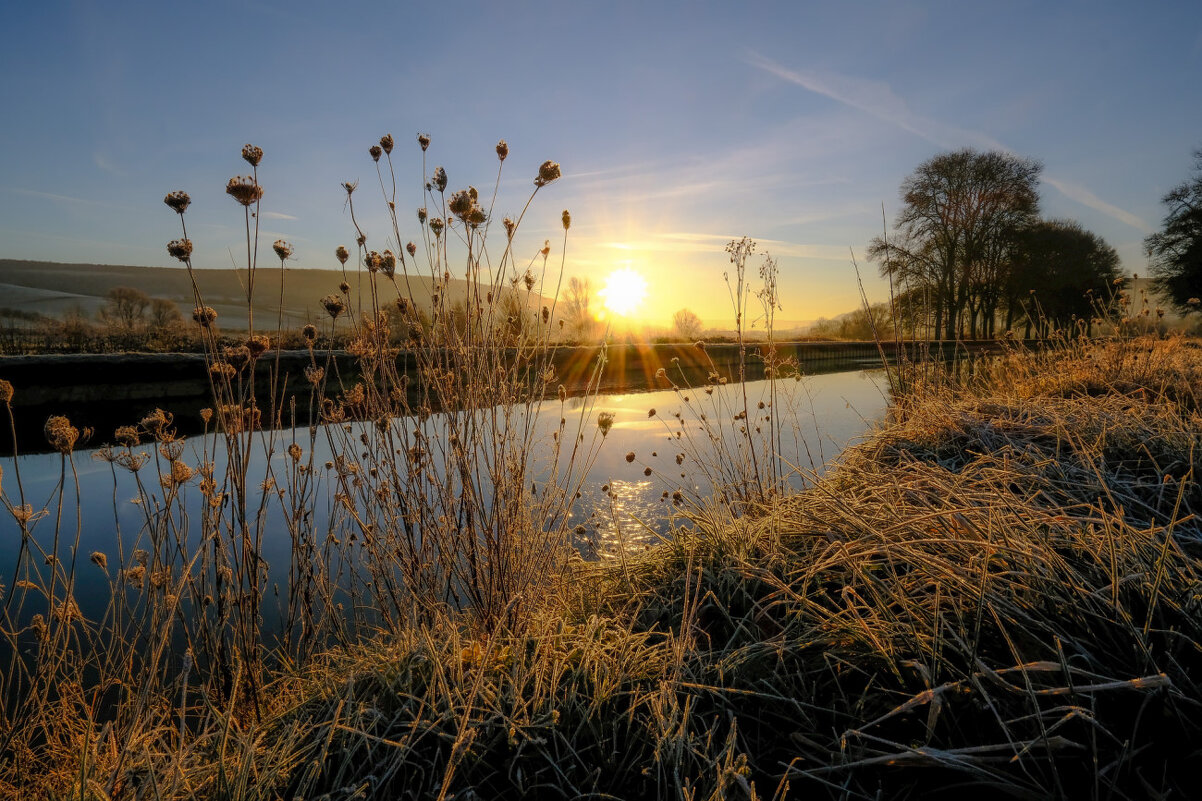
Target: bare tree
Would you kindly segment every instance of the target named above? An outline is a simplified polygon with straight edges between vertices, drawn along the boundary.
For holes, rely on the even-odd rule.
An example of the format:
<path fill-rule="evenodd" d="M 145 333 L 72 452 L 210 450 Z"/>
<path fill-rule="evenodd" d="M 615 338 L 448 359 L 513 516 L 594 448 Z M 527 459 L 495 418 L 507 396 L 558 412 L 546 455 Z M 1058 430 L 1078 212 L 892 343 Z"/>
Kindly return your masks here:
<path fill-rule="evenodd" d="M 881 271 L 892 278 L 900 291 L 924 288 L 931 297 L 935 336 L 943 338 L 992 333 L 1013 255 L 1017 233 L 1034 220 L 1038 211 L 1037 185 L 1042 166 L 1039 162 L 1000 152 L 981 153 L 971 148 L 939 155 L 921 164 L 903 183 L 901 189 L 904 204 L 895 221 L 896 234 L 887 240 L 878 237 L 870 244 L 870 255 L 881 263 Z"/>
<path fill-rule="evenodd" d="M 152 298 L 149 313 L 149 325 L 154 329 L 160 331 L 167 329 L 177 323 L 182 321 L 182 316 L 176 303 L 162 298 Z"/>
<path fill-rule="evenodd" d="M 137 288 L 119 286 L 112 289 L 107 293 L 106 304 L 98 311 L 98 318 L 105 324 L 130 330 L 140 326 L 144 322 L 146 311 L 152 302 L 152 297 Z"/>
<path fill-rule="evenodd" d="M 593 293 L 590 279 L 573 276 L 569 281 L 562 300 L 563 318 L 569 338 L 582 342 L 589 342 L 598 339 L 600 325 L 591 308 Z"/>
<path fill-rule="evenodd" d="M 1161 230 L 1146 238 L 1145 247 L 1150 259 L 1154 287 L 1180 311 L 1198 311 L 1198 299 L 1202 294 L 1202 147 L 1194 152 L 1195 164 L 1193 177 L 1173 188 L 1161 199 L 1167 210 Z"/>
<path fill-rule="evenodd" d="M 683 308 L 674 313 L 673 319 L 673 323 L 676 330 L 680 337 L 685 340 L 696 340 L 699 336 L 702 330 L 702 323 L 699 317 L 688 308 Z"/>

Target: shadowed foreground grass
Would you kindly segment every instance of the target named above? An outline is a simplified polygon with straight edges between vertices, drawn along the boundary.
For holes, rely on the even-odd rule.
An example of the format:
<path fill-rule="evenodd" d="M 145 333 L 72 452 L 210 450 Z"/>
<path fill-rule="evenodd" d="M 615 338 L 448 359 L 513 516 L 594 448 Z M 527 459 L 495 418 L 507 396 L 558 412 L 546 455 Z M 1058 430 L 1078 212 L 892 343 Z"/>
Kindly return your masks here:
<path fill-rule="evenodd" d="M 1201 430 L 1196 392 L 1202 373 L 1202 352 L 1191 341 L 1136 341 L 1007 358 L 967 384 L 920 387 L 893 409 L 893 417 L 811 490 L 787 499 L 769 514 L 732 521 L 698 509 L 699 529 L 668 546 L 616 565 L 578 565 L 574 578 L 514 632 L 473 639 L 451 619 L 333 654 L 298 672 L 280 669 L 264 692 L 272 700 L 260 723 L 199 700 L 117 752 L 106 745 L 109 728 L 64 727 L 57 745 L 75 763 L 45 776 L 61 793 L 94 798 L 106 784 L 126 798 L 417 798 L 572 797 L 785 798 L 1184 798 L 1193 792 L 1202 737 L 1202 586 L 1198 573 L 1202 495 L 1194 473 Z"/>

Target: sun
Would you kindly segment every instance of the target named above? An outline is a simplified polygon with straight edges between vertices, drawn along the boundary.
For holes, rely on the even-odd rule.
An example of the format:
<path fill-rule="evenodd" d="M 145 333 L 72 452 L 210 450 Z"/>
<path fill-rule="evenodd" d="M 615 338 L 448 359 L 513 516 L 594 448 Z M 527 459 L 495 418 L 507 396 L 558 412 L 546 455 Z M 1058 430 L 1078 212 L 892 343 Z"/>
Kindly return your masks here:
<path fill-rule="evenodd" d="M 608 277 L 605 285 L 598 293 L 604 307 L 608 312 L 625 317 L 636 311 L 646 296 L 647 284 L 642 275 L 630 268 L 621 268 L 611 273 Z"/>

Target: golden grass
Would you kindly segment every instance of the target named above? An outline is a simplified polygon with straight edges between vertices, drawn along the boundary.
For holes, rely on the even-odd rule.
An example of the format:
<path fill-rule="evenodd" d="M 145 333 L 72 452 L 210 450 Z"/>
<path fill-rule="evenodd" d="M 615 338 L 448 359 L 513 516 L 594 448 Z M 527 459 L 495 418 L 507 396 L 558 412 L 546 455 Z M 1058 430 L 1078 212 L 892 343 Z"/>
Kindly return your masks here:
<path fill-rule="evenodd" d="M 25 499 L 16 463 L 3 500 L 21 535 L 18 580 L 4 591 L 0 797 L 87 798 L 663 797 L 668 798 L 902 797 L 1119 798 L 1189 796 L 1196 773 L 1202 646 L 1198 458 L 1201 350 L 1189 340 L 1144 338 L 1068 342 L 975 365 L 975 371 L 914 370 L 885 424 L 807 491 L 782 497 L 779 452 L 731 446 L 691 460 L 734 483 L 726 510 L 700 509 L 669 545 L 606 565 L 571 558 L 566 513 L 607 425 L 564 415 L 551 452 L 551 480 L 533 488 L 531 417 L 551 394 L 549 312 L 512 305 L 550 285 L 544 248 L 538 274 L 512 259 L 514 221 L 506 219 L 503 255 L 489 262 L 476 190 L 451 194 L 453 220 L 421 210 L 424 268 L 433 284 L 450 280 L 448 237 L 460 236 L 472 305 L 462 317 L 444 302 L 424 318 L 404 288 L 405 258 L 358 248 L 370 293 L 362 307 L 340 286 L 327 327 L 348 323 L 364 377 L 344 385 L 310 335 L 312 384 L 288 404 L 281 386 L 262 398 L 241 375 L 279 346 L 282 315 L 234 349 L 203 328 L 216 399 L 195 465 L 165 412 L 150 415 L 100 456 L 136 478 L 143 517 L 137 550 L 55 561 L 78 536 L 55 519 L 72 502 L 74 430 L 65 419 L 46 428 L 62 455 L 62 483 L 43 511 Z M 279 601 L 285 622 L 279 643 L 264 634 L 260 614 L 269 592 L 259 554 L 274 507 L 294 545 Z M 79 609 L 73 595 L 77 570 L 105 570 L 113 599 L 106 610 Z M 400 333 L 422 379 L 414 395 L 398 373 L 392 333 Z M 428 208 L 443 209 L 446 172 L 423 170 Z M 374 150 L 387 200 L 393 142 Z M 752 429 L 747 398 L 720 418 Z M 260 271 L 247 204 L 247 276 Z M 205 502 L 197 520 L 181 500 L 194 484 Z M 313 460 L 320 436 L 333 454 L 325 470 Z M 271 468 L 253 476 L 251 454 L 261 449 Z M 559 174 L 547 161 L 534 182 L 539 189 Z M 332 510 L 324 529 L 312 523 L 320 505 Z M 273 427 L 299 425 L 293 440 Z"/>
<path fill-rule="evenodd" d="M 811 490 L 783 501 L 773 516 L 732 520 L 626 561 L 624 569 L 584 563 L 517 631 L 481 635 L 448 618 L 326 653 L 301 670 L 277 669 L 264 690 L 272 700 L 259 723 L 194 706 L 184 741 L 171 714 L 131 743 L 121 772 L 153 781 L 154 797 L 491 797 L 536 794 L 549 797 L 963 797 L 1044 798 L 1186 796 L 1198 751 L 1202 664 L 1196 508 L 1202 500 L 1192 472 L 1200 429 L 1195 412 L 1162 387 L 1103 395 L 1092 391 L 1096 358 L 1014 356 L 1006 385 L 984 384 L 917 397 Z M 1170 342 L 1145 344 L 1185 376 L 1198 367 L 1197 349 Z M 82 774 L 104 777 L 115 762 L 102 747 L 88 746 L 89 764 L 73 766 Z M 85 751 L 87 726 L 63 738 L 62 757 Z"/>

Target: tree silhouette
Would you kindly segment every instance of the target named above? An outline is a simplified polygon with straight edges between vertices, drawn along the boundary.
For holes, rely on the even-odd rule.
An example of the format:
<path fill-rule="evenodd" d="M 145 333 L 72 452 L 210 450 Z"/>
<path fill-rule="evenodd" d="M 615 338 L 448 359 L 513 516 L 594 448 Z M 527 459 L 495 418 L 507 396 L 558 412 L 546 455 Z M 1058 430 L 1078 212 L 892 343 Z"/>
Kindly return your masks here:
<path fill-rule="evenodd" d="M 563 317 L 569 338 L 579 342 L 589 342 L 597 340 L 600 326 L 591 308 L 593 292 L 590 279 L 572 276 L 563 295 Z"/>
<path fill-rule="evenodd" d="M 702 323 L 699 317 L 688 308 L 683 308 L 674 313 L 673 319 L 673 323 L 676 330 L 680 337 L 685 340 L 696 340 L 699 336 L 702 330 Z"/>
<path fill-rule="evenodd" d="M 104 323 L 126 329 L 134 329 L 143 323 L 146 310 L 152 304 L 152 298 L 141 290 L 131 287 L 117 286 L 107 292 L 105 305 L 98 312 L 99 319 Z"/>
<path fill-rule="evenodd" d="M 881 274 L 890 276 L 899 292 L 921 291 L 930 299 L 933 333 L 938 339 L 968 335 L 992 335 L 1013 254 L 1016 233 L 1030 223 L 1038 212 L 1037 186 L 1042 166 L 1039 162 L 996 151 L 982 153 L 970 148 L 935 156 L 920 165 L 901 185 L 903 206 L 895 221 L 895 234 L 887 240 L 881 236 L 870 243 L 869 256 L 881 263 Z"/>
<path fill-rule="evenodd" d="M 1147 237 L 1145 247 L 1151 261 L 1150 269 L 1154 288 L 1179 310 L 1197 309 L 1197 298 L 1202 295 L 1202 147 L 1194 152 L 1194 177 L 1175 187 L 1162 198 L 1162 202 L 1168 209 L 1163 224 L 1162 230 Z"/>
<path fill-rule="evenodd" d="M 1014 299 L 1008 311 L 1007 327 L 1025 316 L 1028 332 L 1033 324 L 1041 334 L 1047 334 L 1047 326 L 1067 330 L 1070 336 L 1077 334 L 1074 318 L 1079 321 L 1084 333 L 1089 334 L 1096 311 L 1115 293 L 1115 282 L 1122 280 L 1118 253 L 1101 238 L 1068 219 L 1035 222 L 1018 235 L 1016 256 L 1010 280 L 1010 296 Z"/>

